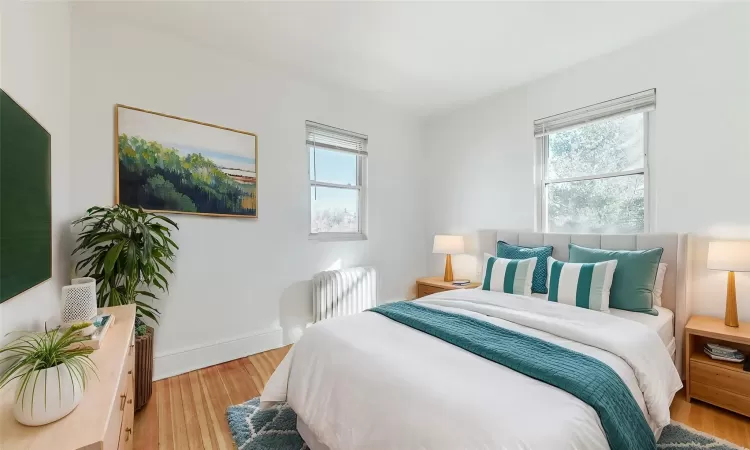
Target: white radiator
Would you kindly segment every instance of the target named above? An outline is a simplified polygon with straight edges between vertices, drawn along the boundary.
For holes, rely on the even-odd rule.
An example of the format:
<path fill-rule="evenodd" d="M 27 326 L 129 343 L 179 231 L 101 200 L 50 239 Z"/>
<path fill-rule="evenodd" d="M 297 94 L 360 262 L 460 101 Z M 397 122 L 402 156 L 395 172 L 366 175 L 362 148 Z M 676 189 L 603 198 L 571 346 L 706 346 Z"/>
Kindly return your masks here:
<path fill-rule="evenodd" d="M 376 306 L 377 290 L 376 270 L 368 266 L 348 269 L 324 271 L 313 276 L 313 317 L 315 322 L 334 317 L 343 316 L 359 313 L 369 308 Z"/>

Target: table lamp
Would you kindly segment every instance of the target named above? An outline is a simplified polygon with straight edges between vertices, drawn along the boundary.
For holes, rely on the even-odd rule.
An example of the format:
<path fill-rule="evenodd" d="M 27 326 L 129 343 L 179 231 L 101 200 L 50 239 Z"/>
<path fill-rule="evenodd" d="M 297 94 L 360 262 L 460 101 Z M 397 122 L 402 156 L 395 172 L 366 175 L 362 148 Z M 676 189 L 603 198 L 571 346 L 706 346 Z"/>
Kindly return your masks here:
<path fill-rule="evenodd" d="M 451 259 L 451 254 L 464 253 L 464 241 L 463 236 L 443 235 L 436 235 L 434 238 L 433 249 L 433 253 L 438 254 L 446 254 L 446 259 L 444 277 L 444 281 L 449 282 L 453 282 L 453 273 Z"/>
<path fill-rule="evenodd" d="M 737 309 L 734 271 L 746 272 L 750 271 L 750 241 L 713 241 L 709 243 L 707 263 L 708 269 L 728 271 L 728 275 L 726 301 L 725 322 L 726 326 L 739 327 Z"/>

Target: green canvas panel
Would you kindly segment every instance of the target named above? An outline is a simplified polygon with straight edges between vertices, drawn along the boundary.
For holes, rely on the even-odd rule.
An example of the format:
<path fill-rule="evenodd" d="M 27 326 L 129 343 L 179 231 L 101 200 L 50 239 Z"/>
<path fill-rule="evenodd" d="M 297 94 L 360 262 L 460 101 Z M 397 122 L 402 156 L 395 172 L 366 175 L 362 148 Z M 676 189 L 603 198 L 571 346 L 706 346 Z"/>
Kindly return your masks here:
<path fill-rule="evenodd" d="M 51 136 L 39 123 L 7 94 L 0 89 L 0 303 L 9 299 L 51 278 Z"/>

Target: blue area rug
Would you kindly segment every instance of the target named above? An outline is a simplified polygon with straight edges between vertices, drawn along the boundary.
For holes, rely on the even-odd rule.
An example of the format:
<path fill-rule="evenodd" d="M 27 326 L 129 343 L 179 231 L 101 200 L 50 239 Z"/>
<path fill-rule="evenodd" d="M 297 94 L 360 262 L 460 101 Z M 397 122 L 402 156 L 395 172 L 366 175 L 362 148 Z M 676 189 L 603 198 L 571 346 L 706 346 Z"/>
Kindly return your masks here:
<path fill-rule="evenodd" d="M 698 431 L 678 422 L 674 421 L 664 429 L 660 438 L 657 444 L 657 449 L 670 450 L 701 450 L 705 449 L 718 450 L 747 450 L 732 443 Z"/>
<path fill-rule="evenodd" d="M 305 450 L 309 449 L 297 431 L 296 424 L 297 414 L 285 403 L 277 405 L 267 409 L 261 410 L 259 406 L 259 396 L 242 404 L 228 407 L 226 414 L 232 436 L 238 450 Z"/>
<path fill-rule="evenodd" d="M 303 441 L 296 429 L 296 413 L 286 404 L 280 404 L 265 410 L 259 409 L 259 396 L 242 404 L 229 407 L 226 415 L 233 438 L 238 450 L 308 450 L 308 446 Z M 656 447 L 661 450 L 747 450 L 728 442 L 700 432 L 677 422 L 673 422 L 664 429 Z"/>

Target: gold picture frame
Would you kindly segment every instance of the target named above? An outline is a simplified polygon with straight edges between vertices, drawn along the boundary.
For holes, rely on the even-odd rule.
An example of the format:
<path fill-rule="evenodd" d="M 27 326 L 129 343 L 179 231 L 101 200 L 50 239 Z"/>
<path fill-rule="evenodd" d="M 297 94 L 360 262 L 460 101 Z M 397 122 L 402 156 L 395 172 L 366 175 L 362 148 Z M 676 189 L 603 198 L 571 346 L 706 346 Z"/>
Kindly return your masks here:
<path fill-rule="evenodd" d="M 133 206 L 139 206 L 150 212 L 174 214 L 187 214 L 217 217 L 258 218 L 258 136 L 254 133 L 121 104 L 115 104 L 114 111 L 115 202 Z M 154 156 L 153 150 L 158 152 L 158 156 L 168 156 L 173 163 L 175 158 L 179 158 L 180 170 L 197 158 L 203 172 L 214 174 L 239 199 L 231 199 L 230 204 L 213 205 L 220 200 L 210 197 L 213 207 L 242 210 L 248 213 L 206 211 L 212 207 L 205 204 L 196 204 L 197 199 L 175 187 L 173 180 L 163 178 L 165 173 L 154 173 L 147 187 L 144 183 L 143 174 L 127 170 L 126 179 L 121 179 L 121 156 L 131 163 L 140 157 L 137 151 L 143 151 L 144 146 L 148 146 L 149 156 Z M 207 133 L 219 138 L 221 134 L 184 127 L 179 131 L 181 125 L 168 122 L 160 122 L 162 126 L 147 123 L 148 120 L 162 121 L 168 119 L 249 137 L 253 140 L 253 157 L 229 153 L 225 153 L 183 142 L 178 143 L 162 140 L 164 136 L 174 137 L 174 133 L 186 132 L 205 139 L 202 134 Z M 227 135 L 226 141 L 238 146 L 244 137 Z M 132 128 L 138 128 L 139 124 L 150 136 L 132 135 Z M 219 166 L 218 161 L 225 163 L 229 161 L 240 168 Z M 162 197 L 148 193 L 159 193 L 161 189 L 168 189 Z M 133 198 L 147 199 L 145 206 Z M 124 137 L 122 150 L 120 140 L 122 131 Z M 158 202 L 164 207 L 153 208 Z M 122 119 L 130 121 L 125 124 L 121 123 Z M 183 210 L 173 207 L 177 205 L 181 206 Z M 131 134 L 124 133 L 126 128 Z M 128 191 L 123 195 L 122 189 Z"/>

